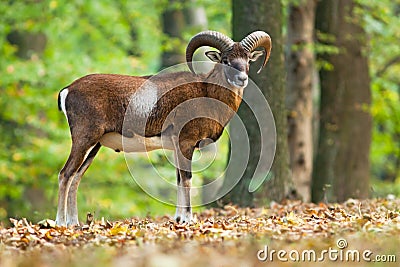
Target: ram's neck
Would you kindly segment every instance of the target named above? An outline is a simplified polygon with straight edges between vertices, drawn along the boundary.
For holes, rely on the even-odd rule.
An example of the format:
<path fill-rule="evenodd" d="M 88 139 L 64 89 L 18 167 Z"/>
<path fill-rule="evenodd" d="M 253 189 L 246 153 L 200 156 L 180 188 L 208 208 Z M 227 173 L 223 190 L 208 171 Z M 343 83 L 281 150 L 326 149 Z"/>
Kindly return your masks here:
<path fill-rule="evenodd" d="M 207 90 L 207 96 L 218 100 L 224 103 L 230 107 L 236 113 L 238 109 L 242 100 L 243 94 L 243 89 L 245 88 L 240 88 L 234 87 L 227 83 L 225 76 L 222 69 L 215 67 L 208 75 L 204 82 L 208 83 Z"/>

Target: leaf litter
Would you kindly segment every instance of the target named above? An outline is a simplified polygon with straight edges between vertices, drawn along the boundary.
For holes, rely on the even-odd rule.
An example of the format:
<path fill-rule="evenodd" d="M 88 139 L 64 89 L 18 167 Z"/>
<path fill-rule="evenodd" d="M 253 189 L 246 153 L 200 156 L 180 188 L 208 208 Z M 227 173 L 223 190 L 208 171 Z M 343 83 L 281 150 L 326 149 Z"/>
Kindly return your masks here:
<path fill-rule="evenodd" d="M 222 208 L 212 208 L 194 214 L 194 222 L 190 224 L 177 224 L 170 216 L 138 218 L 110 221 L 104 219 L 96 220 L 90 213 L 84 225 L 73 227 L 56 227 L 54 220 L 46 219 L 35 224 L 24 218 L 20 219 L 10 218 L 11 227 L 0 227 L 0 266 L 20 266 L 26 263 L 30 266 L 81 266 L 82 261 L 90 265 L 100 261 L 102 265 L 119 266 L 123 265 L 148 266 L 178 266 L 182 265 L 203 266 L 252 266 L 261 264 L 255 254 L 265 244 L 274 245 L 276 249 L 313 248 L 321 250 L 321 247 L 332 246 L 338 237 L 346 237 L 355 246 L 364 247 L 369 244 L 373 244 L 376 251 L 395 250 L 400 244 L 400 199 L 389 200 L 385 199 L 362 200 L 350 199 L 342 204 L 306 203 L 299 201 L 285 201 L 281 203 L 272 202 L 268 207 L 258 208 L 240 208 L 236 206 L 228 205 Z"/>

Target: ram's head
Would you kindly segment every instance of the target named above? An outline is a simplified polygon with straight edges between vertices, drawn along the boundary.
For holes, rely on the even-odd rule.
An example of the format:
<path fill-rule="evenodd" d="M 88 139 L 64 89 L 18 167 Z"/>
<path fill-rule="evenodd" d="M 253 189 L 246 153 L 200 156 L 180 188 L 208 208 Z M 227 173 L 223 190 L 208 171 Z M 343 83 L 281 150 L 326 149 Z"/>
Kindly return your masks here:
<path fill-rule="evenodd" d="M 255 50 L 256 48 L 261 47 L 264 49 L 265 56 L 264 61 L 258 72 L 258 74 L 266 64 L 269 58 L 271 50 L 271 40 L 269 35 L 262 31 L 255 31 L 247 36 L 239 42 L 234 42 L 233 40 L 221 33 L 213 31 L 204 31 L 194 36 L 189 43 L 186 50 L 186 60 L 190 70 L 194 73 L 192 62 L 193 54 L 199 47 L 208 46 L 218 49 L 220 51 L 207 51 L 206 56 L 213 61 L 224 65 L 224 72 L 227 83 L 234 87 L 242 88 L 247 86 L 248 80 L 249 63 L 257 60 L 264 52 Z"/>

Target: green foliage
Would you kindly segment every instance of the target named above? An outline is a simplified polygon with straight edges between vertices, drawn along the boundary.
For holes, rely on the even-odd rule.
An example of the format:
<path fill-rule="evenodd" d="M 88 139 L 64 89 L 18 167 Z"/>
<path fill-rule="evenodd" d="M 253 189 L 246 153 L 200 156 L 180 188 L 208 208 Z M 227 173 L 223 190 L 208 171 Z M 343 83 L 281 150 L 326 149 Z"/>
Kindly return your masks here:
<path fill-rule="evenodd" d="M 53 0 L 27 1 L 0 1 L 0 137 L 2 141 L 0 145 L 0 222 L 9 216 L 28 217 L 33 220 L 55 216 L 58 185 L 57 176 L 69 153 L 70 141 L 68 126 L 64 116 L 57 108 L 58 91 L 79 77 L 91 73 L 116 73 L 138 75 L 155 73 L 160 64 L 162 35 L 159 17 L 167 2 L 154 0 L 140 1 L 79 1 L 61 1 Z M 165 213 L 173 210 L 149 197 L 134 183 L 126 167 L 123 155 L 103 148 L 82 181 L 78 197 L 81 221 L 87 211 L 94 211 L 96 216 L 102 216 L 118 218 L 136 215 L 144 215 L 150 211 L 155 214 Z M 206 6 L 206 10 L 212 20 L 209 27 L 229 33 L 229 2 L 221 1 L 199 1 Z M 35 47 L 35 37 L 42 37 L 42 48 L 24 51 L 24 47 L 9 36 L 18 33 L 26 41 Z M 151 164 L 147 156 L 137 155 L 139 175 L 146 175 L 145 169 Z M 171 165 L 164 165 L 172 178 L 175 172 Z M 216 168 L 225 164 L 223 159 Z"/>
<path fill-rule="evenodd" d="M 370 49 L 367 51 L 370 59 L 370 67 L 372 79 L 372 94 L 373 100 L 371 108 L 374 124 L 372 145 L 371 146 L 371 159 L 372 173 L 375 178 L 391 182 L 400 179 L 400 108 L 399 104 L 400 98 L 400 79 L 398 75 L 400 68 L 400 49 L 398 42 L 400 35 L 398 28 L 400 24 L 400 1 L 363 1 L 359 0 L 359 4 L 363 7 L 364 12 L 362 12 L 365 27 L 370 36 Z M 376 183 L 377 191 L 379 191 L 380 183 Z"/>
<path fill-rule="evenodd" d="M 336 37 L 329 34 L 317 31 L 316 35 L 318 40 L 318 41 L 314 46 L 314 52 L 319 55 L 337 55 L 339 52 L 339 48 L 334 45 L 335 38 Z M 325 60 L 320 57 L 317 61 L 317 68 L 320 69 L 324 69 L 329 71 L 333 71 L 333 66 L 329 61 Z"/>

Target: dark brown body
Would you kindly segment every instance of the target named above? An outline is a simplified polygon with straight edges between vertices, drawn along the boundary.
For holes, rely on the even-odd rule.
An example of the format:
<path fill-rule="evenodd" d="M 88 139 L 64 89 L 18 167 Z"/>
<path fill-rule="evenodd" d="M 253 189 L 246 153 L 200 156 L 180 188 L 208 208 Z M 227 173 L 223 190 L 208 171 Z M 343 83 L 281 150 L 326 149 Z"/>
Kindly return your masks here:
<path fill-rule="evenodd" d="M 219 85 L 221 78 L 217 76 L 224 73 L 214 71 L 206 75 L 195 75 L 189 72 L 171 73 L 155 77 L 151 76 L 137 77 L 133 76 L 109 74 L 94 74 L 82 77 L 63 89 L 68 91 L 65 101 L 64 108 L 70 127 L 72 142 L 71 154 L 60 173 L 60 177 L 76 177 L 72 179 L 60 178 L 60 187 L 69 188 L 69 194 L 60 198 L 67 198 L 67 206 L 76 206 L 76 192 L 81 178 L 102 145 L 110 147 L 116 151 L 137 152 L 162 148 L 176 150 L 178 145 L 182 159 L 186 166 L 181 166 L 182 170 L 186 170 L 185 175 L 191 178 L 190 165 L 187 161 L 191 160 L 193 149 L 198 146 L 200 141 L 205 140 L 216 141 L 221 135 L 225 127 L 240 105 L 243 89 L 229 88 L 229 84 Z M 146 88 L 146 83 L 150 83 L 157 88 L 157 100 L 154 106 L 148 114 L 136 114 L 132 104 L 132 96 L 141 88 Z M 64 217 L 67 224 L 77 224 L 77 207 Z M 129 140 L 138 140 L 142 146 L 138 149 L 136 143 L 130 148 L 125 149 L 122 145 L 122 135 Z M 74 221 L 68 221 L 69 217 L 76 218 Z M 120 143 L 114 139 L 121 139 Z"/>
<path fill-rule="evenodd" d="M 159 77 L 147 76 L 140 77 L 114 74 L 93 74 L 82 77 L 66 87 L 69 91 L 65 103 L 69 123 L 71 127 L 72 138 L 78 134 L 82 139 L 94 139 L 93 135 L 100 137 L 106 133 L 115 132 L 130 137 L 129 133 L 123 131 L 123 123 L 131 123 L 125 126 L 125 130 L 130 129 L 136 134 L 146 137 L 160 136 L 166 128 L 176 126 L 182 121 L 186 122 L 190 115 L 195 119 L 189 122 L 180 135 L 200 140 L 209 138 L 215 141 L 219 138 L 223 131 L 224 127 L 229 121 L 240 105 L 242 94 L 242 90 L 229 89 L 228 85 L 223 86 L 216 84 L 217 77 L 211 75 L 198 76 L 189 72 L 171 73 Z M 158 90 L 158 100 L 151 112 L 146 116 L 137 116 L 127 113 L 132 95 L 148 80 L 156 85 Z M 212 99 L 220 101 L 222 105 L 215 105 L 215 101 L 201 101 L 202 105 L 207 103 L 208 107 L 181 104 L 197 98 Z M 166 125 L 167 116 L 175 119 Z M 196 118 L 197 113 L 204 118 Z M 214 119 L 206 119 L 204 115 Z M 187 117 L 183 120 L 178 117 Z M 75 112 L 67 112 L 71 109 Z M 129 121 L 134 116 L 133 121 Z"/>
<path fill-rule="evenodd" d="M 192 218 L 190 194 L 192 172 L 191 163 L 194 150 L 203 139 L 207 143 L 217 140 L 221 135 L 225 126 L 236 112 L 241 102 L 244 89 L 248 82 L 249 63 L 256 60 L 264 53 L 254 50 L 258 47 L 263 47 L 266 53 L 262 67 L 265 66 L 270 54 L 271 42 L 269 35 L 261 31 L 252 32 L 240 42 L 235 42 L 223 34 L 212 31 L 205 31 L 193 36 L 186 49 L 187 64 L 191 72 L 164 73 L 153 76 L 142 77 L 110 74 L 94 74 L 82 77 L 60 91 L 59 98 L 59 106 L 66 116 L 70 127 L 72 142 L 71 152 L 66 163 L 59 174 L 59 191 L 56 224 L 61 225 L 78 225 L 77 190 L 81 179 L 102 145 L 118 151 L 139 152 L 163 148 L 173 150 L 177 172 L 177 206 L 175 218 L 178 222 L 190 222 Z M 195 75 L 192 64 L 192 57 L 197 48 L 208 45 L 214 47 L 220 51 L 206 51 L 206 57 L 217 63 L 208 74 Z"/>

